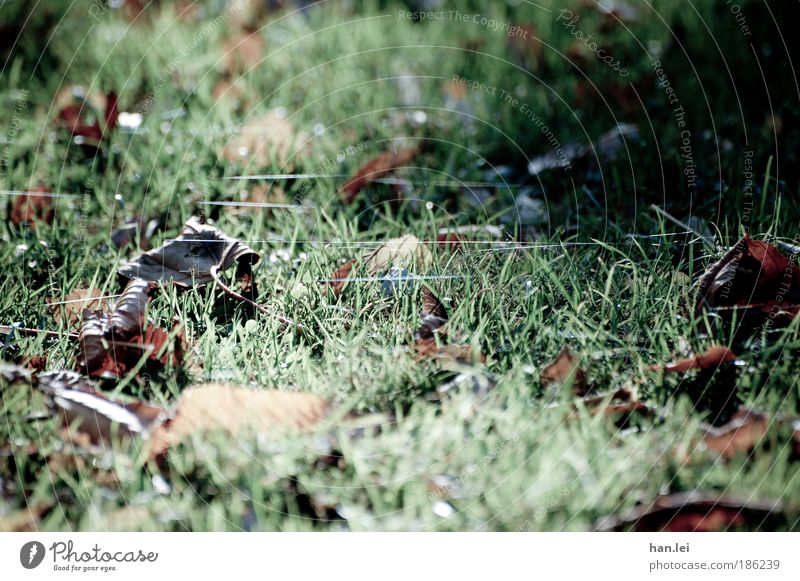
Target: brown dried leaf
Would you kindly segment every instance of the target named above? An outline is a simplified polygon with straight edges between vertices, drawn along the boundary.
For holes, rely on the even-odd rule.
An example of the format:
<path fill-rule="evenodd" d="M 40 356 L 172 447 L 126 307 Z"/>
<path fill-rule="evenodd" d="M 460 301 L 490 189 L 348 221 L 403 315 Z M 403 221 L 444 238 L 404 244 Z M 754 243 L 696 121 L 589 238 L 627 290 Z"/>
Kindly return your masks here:
<path fill-rule="evenodd" d="M 50 308 L 57 323 L 65 325 L 68 329 L 78 328 L 82 320 L 84 310 L 107 312 L 108 308 L 107 300 L 101 298 L 103 293 L 98 289 L 92 288 L 90 289 L 77 289 L 65 296 L 62 300 L 52 304 L 50 299 L 46 300 L 50 304 Z"/>
<path fill-rule="evenodd" d="M 56 119 L 56 124 L 67 130 L 71 136 L 80 136 L 91 140 L 90 145 L 99 145 L 103 138 L 116 127 L 118 116 L 118 98 L 116 93 L 112 91 L 105 95 L 94 93 L 87 93 L 81 86 L 71 86 L 61 91 L 56 99 L 56 105 L 61 104 Z"/>
<path fill-rule="evenodd" d="M 38 186 L 32 188 L 22 195 L 14 196 L 13 200 L 10 204 L 9 219 L 12 224 L 19 226 L 24 224 L 28 225 L 31 229 L 35 230 L 37 222 L 48 224 L 52 224 L 55 216 L 55 208 L 53 202 L 53 197 L 45 194 L 50 194 L 51 190 L 43 186 Z"/>
<path fill-rule="evenodd" d="M 703 441 L 706 447 L 724 458 L 729 459 L 740 453 L 751 451 L 766 434 L 770 426 L 770 420 L 765 414 L 752 410 L 741 409 L 737 412 L 729 422 L 720 427 L 706 426 Z"/>
<path fill-rule="evenodd" d="M 218 384 L 208 384 L 187 389 L 183 392 L 175 410 L 173 419 L 154 431 L 151 446 L 152 457 L 162 456 L 170 447 L 191 437 L 201 436 L 215 432 L 224 432 L 234 436 L 240 435 L 247 430 L 253 430 L 259 433 L 279 433 L 291 430 L 298 431 L 311 431 L 328 416 L 331 410 L 330 403 L 312 394 L 274 390 L 258 390 L 241 388 Z"/>
<path fill-rule="evenodd" d="M 457 369 L 464 364 L 474 364 L 478 362 L 485 363 L 485 357 L 468 345 L 447 344 L 447 326 L 449 319 L 447 311 L 443 304 L 429 288 L 423 286 L 421 292 L 421 300 L 422 304 L 421 313 L 422 323 L 415 335 L 415 341 L 413 346 L 419 360 L 426 359 L 433 359 L 446 368 L 452 366 Z"/>
<path fill-rule="evenodd" d="M 375 249 L 365 254 L 362 259 L 368 273 L 372 276 L 376 276 L 386 272 L 391 268 L 416 269 L 424 270 L 432 263 L 433 257 L 426 245 L 416 237 L 412 235 L 407 235 L 389 240 L 380 245 Z M 336 271 L 329 282 L 330 287 L 337 296 L 344 287 L 356 261 L 351 260 Z"/>
<path fill-rule="evenodd" d="M 540 375 L 540 381 L 545 388 L 554 387 L 560 388 L 566 385 L 570 385 L 574 394 L 578 396 L 583 396 L 587 394 L 589 390 L 586 375 L 584 371 L 580 366 L 580 359 L 572 353 L 569 347 L 565 346 L 554 360 L 543 369 Z"/>
<path fill-rule="evenodd" d="M 41 374 L 38 378 L 38 386 L 50 399 L 52 406 L 68 429 L 69 437 L 87 438 L 91 444 L 110 443 L 115 437 L 122 438 L 138 435 L 146 435 L 151 428 L 162 420 L 164 412 L 162 408 L 141 402 L 126 404 L 108 398 L 96 391 L 94 384 L 74 372 L 60 371 Z"/>
<path fill-rule="evenodd" d="M 678 360 L 674 362 L 663 365 L 653 365 L 649 368 L 655 371 L 662 370 L 666 372 L 685 372 L 691 370 L 717 368 L 723 364 L 737 359 L 737 355 L 727 347 L 716 345 L 709 348 L 705 353 Z"/>
<path fill-rule="evenodd" d="M 110 312 L 84 311 L 80 335 L 80 350 L 78 360 L 79 367 L 91 377 L 118 379 L 135 366 L 146 353 L 150 361 L 157 361 L 164 365 L 170 364 L 177 365 L 181 363 L 183 350 L 179 329 L 175 329 L 175 343 L 170 354 L 170 349 L 165 349 L 170 340 L 170 333 L 150 325 L 145 329 L 145 308 L 150 299 L 149 294 L 155 283 L 140 279 L 132 279 Z"/>
<path fill-rule="evenodd" d="M 651 505 L 636 509 L 621 518 L 615 517 L 606 518 L 596 526 L 594 530 L 607 531 L 669 532 L 703 532 L 724 531 L 730 529 L 769 530 L 774 526 L 772 522 L 786 520 L 785 508 L 782 502 L 778 500 L 759 503 L 728 498 L 715 493 L 706 493 L 695 491 L 689 493 L 660 496 Z"/>
<path fill-rule="evenodd" d="M 212 226 L 200 223 L 196 218 L 192 218 L 186 224 L 180 236 L 151 251 L 145 253 L 121 266 L 118 272 L 121 276 L 131 279 L 138 278 L 153 282 L 169 282 L 182 287 L 203 286 L 214 280 L 213 272 L 224 271 L 236 262 L 249 267 L 260 259 L 260 255 L 242 242 L 226 235 Z"/>
<path fill-rule="evenodd" d="M 709 267 L 697 283 L 697 307 L 701 306 L 705 303 L 712 307 L 736 306 L 747 306 L 754 303 L 763 303 L 767 305 L 790 303 L 800 303 L 800 269 L 776 248 L 766 242 L 753 240 L 749 236 L 745 236 L 718 261 Z"/>
<path fill-rule="evenodd" d="M 417 148 L 401 148 L 383 153 L 360 167 L 355 176 L 346 182 L 340 192 L 343 201 L 348 204 L 352 202 L 361 190 L 375 180 L 385 176 L 397 169 L 410 163 L 421 151 Z"/>

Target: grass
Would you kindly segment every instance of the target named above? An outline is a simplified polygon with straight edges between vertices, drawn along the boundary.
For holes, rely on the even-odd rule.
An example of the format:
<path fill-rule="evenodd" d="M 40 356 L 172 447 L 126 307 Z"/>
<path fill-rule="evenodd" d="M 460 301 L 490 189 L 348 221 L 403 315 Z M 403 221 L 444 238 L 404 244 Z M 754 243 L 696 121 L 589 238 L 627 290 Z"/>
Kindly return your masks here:
<path fill-rule="evenodd" d="M 766 169 L 774 147 L 764 127 L 764 97 L 754 91 L 736 105 L 741 78 L 756 74 L 751 53 L 722 9 L 663 0 L 657 18 L 599 33 L 640 84 L 645 109 L 629 112 L 612 95 L 619 78 L 590 54 L 580 71 L 562 57 L 574 41 L 552 10 L 458 2 L 455 9 L 504 22 L 532 23 L 547 44 L 538 62 L 499 32 L 450 20 L 417 23 L 398 17 L 401 3 L 368 2 L 355 13 L 343 3 L 271 14 L 257 33 L 267 41 L 263 60 L 237 78 L 246 107 L 229 98 L 215 101 L 212 89 L 225 76 L 223 41 L 237 23 L 213 2 L 199 20 L 180 20 L 172 5 L 153 7 L 132 23 L 113 10 L 94 21 L 78 6 L 52 9 L 65 17 L 48 33 L 27 33 L 8 53 L 0 79 L 0 125 L 13 139 L 2 167 L 2 188 L 23 190 L 41 184 L 76 197 L 57 198 L 55 220 L 34 228 L 0 224 L 0 321 L 65 333 L 46 304 L 79 288 L 96 287 L 109 296 L 121 292 L 115 269 L 138 250 L 113 246 L 110 233 L 126 219 L 141 215 L 163 222 L 152 246 L 175 236 L 188 218 L 202 212 L 226 233 L 242 239 L 263 256 L 256 269 L 260 302 L 307 325 L 301 337 L 262 314 L 249 321 L 243 308 L 212 288 L 184 291 L 162 287 L 147 312 L 158 325 L 179 317 L 194 348 L 187 369 L 126 379 L 108 390 L 116 396 L 173 403 L 187 385 L 210 382 L 314 392 L 354 412 L 392 414 L 394 423 L 358 438 L 342 428 L 338 433 L 191 441 L 171 454 L 168 474 L 143 465 L 135 442 L 96 456 L 59 439 L 55 420 L 30 418 L 47 408 L 37 392 L 5 385 L 0 393 L 0 520 L 33 511 L 40 530 L 588 530 L 604 515 L 621 514 L 664 493 L 700 489 L 748 499 L 800 500 L 800 464 L 792 461 L 787 434 L 775 433 L 751 455 L 724 462 L 694 448 L 706 415 L 688 400 L 691 377 L 673 379 L 647 370 L 649 365 L 671 360 L 684 341 L 699 350 L 731 338 L 685 315 L 689 281 L 719 254 L 647 208 L 654 202 L 681 219 L 700 217 L 727 247 L 745 231 L 791 240 L 798 235 L 795 174 Z M 415 358 L 409 347 L 419 316 L 417 286 L 388 295 L 379 283 L 354 282 L 335 300 L 318 281 L 380 240 L 410 233 L 424 240 L 435 240 L 438 229 L 468 224 L 501 226 L 522 244 L 486 244 L 483 232 L 466 238 L 462 253 L 438 250 L 430 274 L 456 277 L 428 281 L 447 304 L 455 333 L 487 355 L 487 364 L 461 371 L 494 378 L 495 388 L 479 399 L 468 380 L 438 403 L 432 395 L 456 374 Z M 252 184 L 222 180 L 223 176 L 293 171 L 349 174 L 397 141 L 425 147 L 407 174 L 416 180 L 453 179 L 530 182 L 523 190 L 499 187 L 479 203 L 465 191 L 419 185 L 399 204 L 382 203 L 390 189 L 371 185 L 351 207 L 338 202 L 336 179 L 285 185 L 283 199 L 315 205 L 311 210 L 249 209 L 199 205 L 201 201 L 233 200 Z M 482 90 L 456 91 L 446 84 L 456 75 L 510 92 L 544 118 L 561 143 L 594 139 L 624 120 L 643 128 L 625 155 L 598 168 L 543 174 L 541 181 L 525 177 L 526 164 L 550 145 L 519 109 Z M 582 356 L 595 389 L 602 392 L 631 385 L 664 416 L 621 429 L 610 418 L 569 413 L 569 393 L 555 409 L 537 376 L 564 344 Z M 120 94 L 121 110 L 144 113 L 139 132 L 115 131 L 100 155 L 88 154 L 54 126 L 54 95 L 71 83 Z M 800 338 L 794 323 L 757 354 L 746 352 L 737 387 L 745 405 L 792 416 L 799 404 L 795 357 Z M 241 123 L 280 109 L 297 134 L 286 160 L 228 159 L 221 154 Z M 637 40 L 659 52 L 689 120 L 698 179 L 694 190 L 683 180 L 680 130 Z M 0 354 L 8 362 L 46 354 L 48 369 L 75 368 L 76 340 L 6 336 Z M 745 150 L 754 150 L 758 213 L 745 210 Z M 774 111 L 788 118 L 798 106 L 770 75 Z M 601 100 L 578 101 L 578 83 L 596 82 Z M 602 16 L 587 10 L 579 26 L 601 31 Z M 542 210 L 527 214 L 519 209 L 521 192 Z M 793 513 L 784 528 L 798 527 Z"/>

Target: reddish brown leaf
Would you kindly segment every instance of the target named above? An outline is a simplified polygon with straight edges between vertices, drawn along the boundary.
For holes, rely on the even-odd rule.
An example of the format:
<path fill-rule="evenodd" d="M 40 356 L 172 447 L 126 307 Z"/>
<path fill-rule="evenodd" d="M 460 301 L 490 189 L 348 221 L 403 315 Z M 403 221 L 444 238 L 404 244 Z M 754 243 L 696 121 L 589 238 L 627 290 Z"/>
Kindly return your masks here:
<path fill-rule="evenodd" d="M 141 279 L 132 279 L 109 314 L 98 311 L 84 311 L 80 335 L 80 351 L 78 359 L 79 368 L 84 371 L 91 377 L 118 379 L 133 368 L 146 353 L 149 360 L 165 365 L 169 364 L 178 365 L 182 359 L 181 337 L 179 331 L 175 332 L 175 344 L 169 348 L 170 334 L 149 324 L 145 330 L 145 308 L 150 299 L 149 294 L 155 284 Z"/>
<path fill-rule="evenodd" d="M 737 356 L 727 347 L 715 345 L 711 347 L 703 354 L 696 355 L 663 365 L 651 365 L 650 369 L 654 371 L 662 370 L 666 372 L 684 372 L 697 369 L 707 369 L 720 367 L 724 363 L 736 360 Z"/>
<path fill-rule="evenodd" d="M 447 325 L 449 321 L 447 311 L 443 304 L 429 288 L 422 286 L 421 295 L 422 306 L 421 311 L 422 324 L 416 333 L 413 348 L 419 360 L 431 359 L 446 367 L 452 364 L 473 364 L 478 362 L 485 363 L 485 357 L 468 345 L 448 344 L 447 339 Z"/>
<path fill-rule="evenodd" d="M 566 385 L 570 385 L 574 394 L 578 396 L 585 396 L 589 391 L 586 374 L 580 365 L 580 359 L 572 353 L 568 346 L 564 346 L 556 358 L 541 371 L 540 377 L 540 381 L 545 388 L 555 387 L 559 388 Z"/>
<path fill-rule="evenodd" d="M 398 169 L 409 164 L 420 152 L 418 148 L 398 148 L 384 153 L 369 161 L 358 170 L 355 176 L 346 182 L 340 192 L 343 201 L 348 204 L 352 202 L 361 190 L 375 180 L 385 176 Z"/>
<path fill-rule="evenodd" d="M 753 240 L 749 236 L 745 236 L 718 261 L 709 267 L 697 283 L 698 295 L 698 308 L 705 303 L 712 307 L 731 306 L 747 306 L 751 304 L 800 303 L 800 269 L 776 248 L 766 242 Z"/>
<path fill-rule="evenodd" d="M 441 233 L 437 235 L 437 248 L 450 252 L 462 251 L 462 239 L 457 233 Z"/>
<path fill-rule="evenodd" d="M 766 434 L 770 426 L 770 420 L 765 414 L 752 410 L 743 409 L 738 411 L 728 423 L 720 427 L 706 426 L 703 442 L 707 448 L 725 458 L 731 458 L 738 454 L 751 451 Z"/>
<path fill-rule="evenodd" d="M 648 506 L 636 509 L 621 517 L 609 517 L 600 522 L 594 529 L 602 531 L 671 532 L 702 532 L 725 531 L 730 529 L 771 530 L 775 525 L 775 521 L 781 522 L 786 520 L 785 508 L 782 502 L 777 500 L 759 503 L 728 498 L 715 493 L 696 492 L 661 496 Z"/>
<path fill-rule="evenodd" d="M 47 300 L 54 317 L 57 323 L 64 325 L 69 329 L 79 328 L 85 310 L 94 311 L 106 311 L 108 307 L 106 300 L 101 298 L 103 293 L 98 289 L 92 288 L 90 289 L 78 289 L 68 294 L 61 301 L 55 301 Z"/>
<path fill-rule="evenodd" d="M 353 268 L 356 263 L 356 259 L 351 259 L 340 267 L 336 272 L 332 274 L 331 279 L 328 283 L 329 288 L 333 291 L 334 295 L 338 296 L 342 291 Z"/>
<path fill-rule="evenodd" d="M 438 332 L 443 339 L 445 333 L 443 329 L 448 322 L 449 317 L 446 309 L 443 304 L 438 298 L 427 286 L 423 286 L 421 290 L 421 295 L 422 307 L 421 311 L 422 319 L 422 324 L 417 333 L 417 340 L 425 340 L 433 338 L 434 334 Z"/>
<path fill-rule="evenodd" d="M 49 194 L 50 190 L 42 185 L 31 189 L 21 195 L 14 196 L 11 205 L 9 213 L 9 219 L 12 224 L 19 226 L 24 224 L 28 225 L 31 229 L 36 229 L 37 222 L 41 222 L 45 224 L 52 224 L 55 214 L 55 209 L 52 196 L 43 194 Z"/>
<path fill-rule="evenodd" d="M 118 95 L 113 91 L 104 96 L 86 93 L 83 88 L 75 86 L 62 90 L 56 98 L 56 104 L 62 104 L 56 119 L 56 123 L 68 131 L 71 136 L 79 136 L 90 139 L 95 146 L 116 127 L 118 116 Z"/>

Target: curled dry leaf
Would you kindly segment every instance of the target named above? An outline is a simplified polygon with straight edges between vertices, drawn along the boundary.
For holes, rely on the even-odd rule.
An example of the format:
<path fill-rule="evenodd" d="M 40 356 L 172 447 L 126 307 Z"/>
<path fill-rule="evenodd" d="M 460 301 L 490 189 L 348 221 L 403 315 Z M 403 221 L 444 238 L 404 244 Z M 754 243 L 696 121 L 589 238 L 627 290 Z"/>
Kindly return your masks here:
<path fill-rule="evenodd" d="M 247 389 L 218 384 L 208 384 L 187 389 L 182 394 L 171 420 L 155 430 L 152 435 L 151 453 L 153 457 L 162 456 L 170 447 L 188 439 L 217 432 L 223 432 L 233 436 L 242 435 L 248 430 L 260 433 L 279 433 L 287 431 L 311 431 L 331 413 L 331 403 L 309 393 Z"/>
<path fill-rule="evenodd" d="M 770 425 L 770 419 L 764 414 L 751 410 L 739 410 L 728 423 L 722 426 L 706 426 L 703 441 L 706 447 L 713 452 L 727 459 L 731 458 L 740 453 L 750 452 L 766 434 Z"/>
<path fill-rule="evenodd" d="M 544 388 L 560 388 L 566 385 L 571 386 L 573 393 L 578 396 L 585 396 L 589 391 L 586 374 L 580 365 L 580 359 L 572 353 L 568 346 L 564 346 L 556 358 L 543 369 L 540 375 L 540 381 Z"/>
<path fill-rule="evenodd" d="M 800 303 L 800 268 L 776 248 L 766 242 L 753 240 L 749 236 L 745 236 L 718 261 L 709 267 L 696 284 L 698 308 L 707 305 L 711 307 L 742 306 L 757 304 L 769 311 L 772 304 Z"/>
<path fill-rule="evenodd" d="M 65 326 L 70 329 L 78 328 L 83 318 L 83 314 L 85 310 L 107 312 L 108 308 L 106 299 L 102 298 L 102 292 L 96 288 L 78 289 L 68 294 L 60 301 L 54 302 L 47 298 L 47 300 L 56 322 Z"/>
<path fill-rule="evenodd" d="M 374 181 L 387 175 L 411 162 L 421 151 L 417 148 L 399 148 L 386 152 L 369 161 L 359 168 L 355 176 L 351 178 L 345 183 L 340 192 L 343 201 L 348 204 L 353 202 L 355 198 L 362 189 Z"/>
<path fill-rule="evenodd" d="M 141 279 L 132 279 L 109 314 L 99 311 L 84 311 L 80 335 L 80 352 L 78 360 L 78 366 L 91 377 L 118 379 L 135 366 L 146 353 L 149 360 L 165 364 L 179 365 L 182 360 L 182 342 L 179 329 L 173 329 L 174 345 L 170 346 L 170 334 L 149 324 L 145 330 L 145 308 L 150 299 L 149 294 L 155 284 Z"/>
<path fill-rule="evenodd" d="M 91 140 L 91 145 L 99 145 L 103 138 L 116 127 L 118 116 L 118 101 L 117 94 L 112 91 L 105 95 L 94 93 L 87 93 L 82 87 L 74 86 L 61 91 L 56 98 L 56 104 L 60 106 L 56 120 L 57 124 L 67 130 L 71 136 L 79 136 Z"/>
<path fill-rule="evenodd" d="M 608 517 L 596 525 L 595 530 L 604 531 L 671 532 L 702 532 L 725 531 L 731 529 L 762 530 L 774 530 L 780 523 L 788 520 L 783 503 L 778 500 L 762 502 L 743 501 L 727 497 L 711 492 L 706 493 L 695 491 L 688 493 L 661 496 L 648 506 L 636 509 L 622 517 Z"/>
<path fill-rule="evenodd" d="M 421 312 L 422 324 L 415 334 L 415 341 L 413 347 L 419 359 L 433 359 L 446 367 L 451 364 L 471 364 L 477 361 L 484 362 L 486 358 L 467 345 L 451 344 L 447 342 L 447 326 L 449 319 L 447 311 L 443 304 L 428 287 L 422 287 L 421 294 Z"/>
<path fill-rule="evenodd" d="M 622 388 L 610 393 L 600 394 L 583 397 L 580 401 L 589 410 L 592 415 L 602 414 L 608 416 L 639 414 L 646 416 L 655 416 L 657 411 L 636 398 L 633 392 L 626 388 Z"/>
<path fill-rule="evenodd" d="M 771 430 L 787 425 L 791 425 L 793 446 L 795 451 L 800 450 L 800 420 L 795 419 L 791 420 L 777 417 L 770 417 L 765 413 L 755 410 L 740 408 L 729 421 L 722 426 L 704 425 L 703 445 L 709 450 L 726 459 L 732 458 L 739 454 L 751 452 L 767 434 Z"/>
<path fill-rule="evenodd" d="M 362 260 L 367 271 L 372 276 L 377 276 L 387 271 L 391 268 L 406 269 L 425 269 L 432 263 L 433 257 L 426 245 L 416 237 L 412 235 L 408 235 L 388 240 L 363 256 Z M 337 297 L 345 286 L 355 264 L 357 260 L 351 260 L 343 265 L 333 274 L 327 283 Z"/>
<path fill-rule="evenodd" d="M 76 373 L 67 371 L 42 373 L 38 377 L 38 388 L 48 396 L 52 408 L 63 421 L 70 437 L 79 436 L 88 437 L 92 444 L 109 443 L 116 437 L 122 438 L 147 434 L 151 427 L 161 422 L 164 417 L 164 409 L 143 402 L 123 403 L 108 398 L 96 391 L 94 384 Z"/>
<path fill-rule="evenodd" d="M 711 347 L 703 354 L 698 354 L 669 363 L 665 365 L 652 365 L 648 368 L 653 371 L 678 372 L 685 372 L 690 370 L 711 369 L 719 367 L 725 363 L 737 360 L 737 355 L 727 347 L 715 345 Z"/>
<path fill-rule="evenodd" d="M 195 217 L 188 221 L 179 237 L 169 241 L 160 247 L 145 253 L 121 266 L 118 272 L 122 276 L 129 279 L 137 278 L 152 282 L 169 282 L 181 287 L 203 286 L 214 280 L 216 273 L 226 270 L 236 262 L 249 271 L 249 267 L 260 259 L 260 255 L 242 242 L 226 235 L 212 226 L 200 223 Z"/>
<path fill-rule="evenodd" d="M 55 215 L 55 208 L 53 202 L 53 198 L 50 194 L 50 189 L 43 186 L 37 186 L 20 195 L 14 196 L 9 204 L 10 208 L 8 214 L 10 222 L 16 226 L 27 225 L 32 229 L 36 229 L 37 221 L 48 225 L 53 223 Z"/>
<path fill-rule="evenodd" d="M 46 372 L 34 378 L 23 369 L 13 366 L 0 366 L 3 379 L 12 383 L 23 382 L 35 385 L 46 395 L 53 410 L 64 422 L 66 429 L 65 434 L 76 441 L 87 440 L 94 445 L 135 436 L 148 440 L 150 458 L 162 459 L 169 448 L 192 437 L 199 437 L 219 432 L 239 437 L 248 432 L 273 435 L 289 431 L 312 431 L 331 414 L 332 406 L 328 401 L 309 393 L 250 389 L 218 384 L 209 384 L 186 388 L 171 413 L 163 407 L 139 401 L 127 403 L 109 398 L 98 392 L 94 383 L 75 372 L 66 371 Z"/>

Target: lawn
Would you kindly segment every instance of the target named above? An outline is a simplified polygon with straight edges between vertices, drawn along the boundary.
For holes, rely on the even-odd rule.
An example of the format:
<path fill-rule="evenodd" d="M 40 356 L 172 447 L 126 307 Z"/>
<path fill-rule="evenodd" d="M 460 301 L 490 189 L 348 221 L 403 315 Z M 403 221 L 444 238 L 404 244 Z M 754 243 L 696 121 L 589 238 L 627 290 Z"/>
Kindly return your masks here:
<path fill-rule="evenodd" d="M 0 152 L 0 357 L 6 370 L 0 384 L 0 530 L 287 531 L 580 531 L 597 529 L 794 530 L 800 527 L 800 440 L 798 370 L 797 279 L 800 101 L 789 57 L 798 45 L 780 26 L 797 18 L 797 2 L 521 2 L 152 2 L 123 3 L 0 2 Z M 90 441 L 82 433 L 93 418 L 63 424 L 63 402 L 35 378 L 59 369 L 79 373 L 83 385 L 118 403 L 144 401 L 174 412 L 186 390 L 207 385 L 313 394 L 331 404 L 331 416 L 308 430 L 266 428 L 222 409 L 214 429 L 194 429 L 157 459 L 147 451 L 148 433 Z M 104 375 L 85 363 L 87 314 L 74 307 L 91 288 L 109 310 L 128 284 L 121 265 L 176 239 L 193 216 L 256 252 L 248 303 L 236 268 L 221 269 L 219 283 L 154 281 L 140 325 L 170 333 L 157 356 L 147 352 L 120 366 L 113 347 Z M 769 245 L 768 257 L 729 252 L 745 235 Z M 719 259 L 728 278 L 716 277 L 715 298 L 703 295 L 701 276 Z M 446 309 L 446 335 L 421 304 L 427 295 Z M 776 285 L 777 261 L 789 276 L 785 292 L 756 301 Z M 728 347 L 724 358 L 691 359 L 715 346 Z M 297 179 L 231 177 L 304 173 Z M 571 354 L 556 368 L 548 366 L 566 347 Z M 683 358 L 686 370 L 663 369 Z"/>

